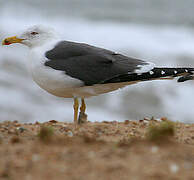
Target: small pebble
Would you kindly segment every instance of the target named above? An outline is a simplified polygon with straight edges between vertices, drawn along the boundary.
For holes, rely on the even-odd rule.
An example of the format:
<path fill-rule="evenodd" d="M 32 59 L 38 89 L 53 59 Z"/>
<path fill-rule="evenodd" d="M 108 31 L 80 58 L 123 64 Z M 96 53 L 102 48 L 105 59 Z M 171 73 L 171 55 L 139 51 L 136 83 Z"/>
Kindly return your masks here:
<path fill-rule="evenodd" d="M 161 120 L 162 121 L 166 121 L 169 120 L 165 117 L 161 117 L 160 121 Z"/>
<path fill-rule="evenodd" d="M 111 122 L 107 121 L 102 121 L 102 123 L 107 123 L 107 124 Z"/>
<path fill-rule="evenodd" d="M 145 117 L 143 120 L 148 121 L 150 121 L 150 119 Z"/>
<path fill-rule="evenodd" d="M 137 125 L 138 123 L 134 121 L 132 123 L 133 125 Z"/>
<path fill-rule="evenodd" d="M 152 146 L 151 149 L 152 154 L 153 153 L 157 153 L 159 149 L 158 146 Z"/>
<path fill-rule="evenodd" d="M 55 120 L 51 120 L 48 122 L 53 123 L 57 123 L 57 121 Z"/>
<path fill-rule="evenodd" d="M 125 125 L 126 123 L 126 125 L 130 123 L 130 121 L 129 120 L 125 120 L 124 123 Z"/>
<path fill-rule="evenodd" d="M 28 130 L 23 127 L 18 127 L 16 128 L 18 132 L 22 133 L 26 130 Z"/>
<path fill-rule="evenodd" d="M 68 125 L 62 124 L 61 127 L 66 128 L 67 126 Z"/>
<path fill-rule="evenodd" d="M 12 144 L 19 143 L 20 142 L 20 138 L 17 136 L 13 136 L 10 140 L 10 141 Z"/>
<path fill-rule="evenodd" d="M 9 129 L 8 132 L 8 134 L 15 134 L 15 130 L 13 129 Z"/>
<path fill-rule="evenodd" d="M 94 158 L 95 156 L 95 152 L 93 151 L 89 151 L 87 154 L 89 158 Z"/>
<path fill-rule="evenodd" d="M 32 161 L 35 162 L 39 161 L 40 159 L 40 155 L 36 154 L 35 153 L 32 157 Z"/>
<path fill-rule="evenodd" d="M 80 129 L 79 127 L 79 132 L 86 132 L 87 130 L 85 128 L 81 127 Z"/>
<path fill-rule="evenodd" d="M 177 173 L 179 170 L 179 166 L 176 164 L 171 164 L 170 167 L 170 171 L 173 173 Z"/>
<path fill-rule="evenodd" d="M 73 137 L 73 135 L 72 131 L 68 131 L 67 134 L 68 137 Z"/>
<path fill-rule="evenodd" d="M 188 169 L 188 170 L 192 169 L 192 165 L 193 166 L 191 162 L 185 162 L 183 165 L 184 169 Z"/>
<path fill-rule="evenodd" d="M 188 128 L 191 126 L 187 124 L 186 123 L 185 127 Z"/>
<path fill-rule="evenodd" d="M 130 132 L 129 134 L 130 136 L 134 136 L 134 132 Z"/>

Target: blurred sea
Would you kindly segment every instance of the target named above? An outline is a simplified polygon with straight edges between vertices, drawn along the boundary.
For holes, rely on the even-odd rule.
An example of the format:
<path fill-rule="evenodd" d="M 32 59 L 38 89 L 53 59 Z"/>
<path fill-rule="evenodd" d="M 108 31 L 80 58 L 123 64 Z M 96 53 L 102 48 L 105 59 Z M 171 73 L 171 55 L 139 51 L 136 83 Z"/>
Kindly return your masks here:
<path fill-rule="evenodd" d="M 17 1 L 13 0 L 3 1 L 0 0 L 0 40 L 6 37 L 15 35 L 29 26 L 36 24 L 43 24 L 48 25 L 56 29 L 64 39 L 69 40 L 83 42 L 109 49 L 131 56 L 153 62 L 159 66 L 169 66 L 173 67 L 182 66 L 194 67 L 194 4 L 192 0 L 183 1 L 181 0 L 148 0 L 144 1 L 140 0 L 100 0 L 96 1 L 86 0 L 54 0 L 25 0 Z M 194 122 L 194 112 L 192 109 L 194 106 L 194 82 L 176 83 L 176 80 L 166 81 L 157 81 L 136 84 L 115 92 L 91 98 L 87 100 L 87 107 L 88 119 L 93 121 L 114 120 L 122 121 L 128 119 L 132 119 L 136 120 L 152 116 L 159 118 L 165 116 L 172 120 L 186 122 Z M 72 121 L 73 116 L 72 99 L 65 99 L 54 97 L 38 87 L 32 80 L 28 73 L 27 66 L 28 61 L 27 57 L 28 49 L 22 45 L 16 44 L 6 47 L 0 46 L 0 121 L 9 120 L 18 120 L 23 122 L 46 121 L 53 119 L 64 121 Z"/>

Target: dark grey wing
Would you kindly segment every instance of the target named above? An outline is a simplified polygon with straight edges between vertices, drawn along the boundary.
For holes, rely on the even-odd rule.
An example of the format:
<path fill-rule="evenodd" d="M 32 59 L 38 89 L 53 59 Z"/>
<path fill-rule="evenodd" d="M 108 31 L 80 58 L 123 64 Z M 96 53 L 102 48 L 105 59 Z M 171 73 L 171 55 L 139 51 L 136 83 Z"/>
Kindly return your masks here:
<path fill-rule="evenodd" d="M 95 47 L 85 44 L 64 41 L 57 44 L 55 48 L 45 53 L 48 60 L 45 63 L 45 65 L 57 70 L 64 71 L 68 75 L 79 80 L 83 81 L 85 85 L 90 85 L 103 83 L 109 80 L 124 74 L 135 73 L 136 70 L 140 69 L 140 66 L 147 65 L 148 63 L 144 61 L 132 58 L 127 57 L 120 54 L 115 53 L 111 51 Z"/>
<path fill-rule="evenodd" d="M 101 48 L 96 47 L 88 45 L 89 44 L 80 43 L 65 41 L 61 41 L 54 47 L 55 48 L 47 52 L 46 53 L 46 57 L 49 59 L 54 60 L 61 59 L 59 60 L 64 59 L 77 56 L 92 55 L 102 55 L 106 57 L 107 57 L 107 61 L 108 59 L 112 61 L 113 60 L 111 56 L 114 52 Z"/>

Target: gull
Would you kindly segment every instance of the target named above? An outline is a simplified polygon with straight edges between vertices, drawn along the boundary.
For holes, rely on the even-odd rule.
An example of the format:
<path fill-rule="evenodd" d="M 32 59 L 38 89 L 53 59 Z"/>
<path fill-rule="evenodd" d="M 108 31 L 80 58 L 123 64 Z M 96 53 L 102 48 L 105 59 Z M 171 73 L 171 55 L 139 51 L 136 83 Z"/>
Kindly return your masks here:
<path fill-rule="evenodd" d="M 147 61 L 126 56 L 119 53 L 108 50 L 83 43 L 72 42 L 61 39 L 53 29 L 51 28 L 40 25 L 36 25 L 27 29 L 27 30 L 16 36 L 5 38 L 2 43 L 2 45 L 9 45 L 15 43 L 19 43 L 29 47 L 28 61 L 30 72 L 34 81 L 43 89 L 49 93 L 59 97 L 68 98 L 74 98 L 74 123 L 80 123 L 87 119 L 86 110 L 85 98 L 110 92 L 129 85 L 150 80 L 161 79 L 172 79 L 175 77 L 180 76 L 177 82 L 182 82 L 193 79 L 194 68 L 181 67 L 177 68 L 163 67 L 156 67 L 155 64 Z M 79 106 L 78 98 L 81 98 L 81 103 L 80 112 L 78 118 Z"/>

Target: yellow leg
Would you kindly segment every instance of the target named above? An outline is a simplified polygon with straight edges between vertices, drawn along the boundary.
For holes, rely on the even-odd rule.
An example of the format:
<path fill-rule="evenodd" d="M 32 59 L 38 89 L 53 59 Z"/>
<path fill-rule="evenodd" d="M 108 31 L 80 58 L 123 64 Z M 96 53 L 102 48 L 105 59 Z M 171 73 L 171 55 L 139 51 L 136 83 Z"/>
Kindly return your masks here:
<path fill-rule="evenodd" d="M 74 123 L 77 124 L 78 118 L 78 113 L 79 103 L 78 98 L 74 98 L 74 107 L 73 105 L 74 109 Z"/>
<path fill-rule="evenodd" d="M 86 108 L 86 106 L 84 98 L 82 98 L 81 101 L 80 114 L 79 112 L 78 124 L 81 124 L 87 122 L 87 114 L 85 114 Z"/>
<path fill-rule="evenodd" d="M 81 100 L 81 105 L 80 109 L 81 113 L 85 113 L 86 107 L 85 101 L 83 97 Z"/>

